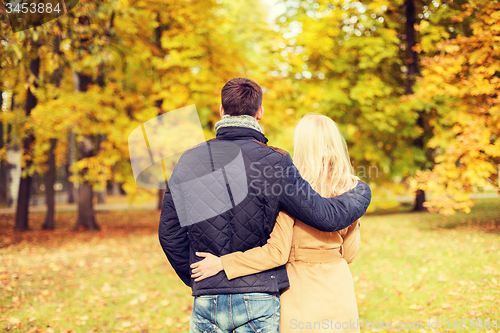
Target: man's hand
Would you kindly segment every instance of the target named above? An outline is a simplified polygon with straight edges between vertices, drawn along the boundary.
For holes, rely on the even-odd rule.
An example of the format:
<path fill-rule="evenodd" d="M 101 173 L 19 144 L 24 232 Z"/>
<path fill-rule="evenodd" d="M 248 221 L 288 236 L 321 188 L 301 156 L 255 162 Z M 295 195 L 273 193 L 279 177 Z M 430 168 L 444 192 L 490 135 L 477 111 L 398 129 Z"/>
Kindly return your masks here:
<path fill-rule="evenodd" d="M 193 281 L 197 282 L 209 277 L 213 276 L 217 274 L 223 270 L 222 262 L 220 258 L 210 253 L 202 252 L 196 252 L 196 256 L 206 258 L 190 265 L 192 272 L 191 277 L 196 279 Z"/>

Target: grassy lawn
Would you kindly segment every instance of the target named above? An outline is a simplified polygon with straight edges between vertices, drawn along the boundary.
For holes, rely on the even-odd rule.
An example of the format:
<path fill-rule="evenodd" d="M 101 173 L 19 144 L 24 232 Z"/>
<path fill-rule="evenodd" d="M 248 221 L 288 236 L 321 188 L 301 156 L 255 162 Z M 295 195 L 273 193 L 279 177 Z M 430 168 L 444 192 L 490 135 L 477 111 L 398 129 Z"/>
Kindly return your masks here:
<path fill-rule="evenodd" d="M 470 328 L 474 327 L 471 320 L 484 319 L 488 318 L 492 320 L 500 318 L 500 268 L 499 264 L 500 252 L 500 200 L 496 199 L 480 200 L 469 214 L 459 214 L 446 218 L 438 215 L 424 214 L 404 214 L 372 215 L 362 218 L 362 245 L 357 258 L 351 265 L 351 270 L 354 277 L 360 318 L 372 323 L 391 322 L 394 327 L 400 322 L 410 327 L 410 323 L 423 322 L 423 330 L 419 330 L 416 323 L 412 329 L 385 329 L 380 331 L 400 331 L 417 332 L 422 331 L 445 332 L 444 325 L 449 322 L 450 331 L 464 331 L 453 326 L 455 320 L 466 319 Z M 428 330 L 429 318 L 432 322 L 439 321 L 439 330 Z M 361 331 L 370 331 L 366 325 Z M 486 330 L 472 329 L 477 332 Z M 491 331 L 499 332 L 500 328 Z"/>
<path fill-rule="evenodd" d="M 76 218 L 75 213 L 58 213 L 56 219 L 57 231 L 39 231 L 44 214 L 31 214 L 32 231 L 17 233 L 12 231 L 13 215 L 0 215 L 0 331 L 19 332 L 187 332 L 192 300 L 189 289 L 182 284 L 170 267 L 160 247 L 157 236 L 158 211 L 98 212 L 97 219 L 103 230 L 96 233 L 72 232 L 71 228 Z M 500 319 L 500 199 L 480 200 L 470 215 L 460 214 L 446 218 L 438 215 L 405 213 L 373 214 L 362 218 L 362 244 L 359 255 L 351 266 L 355 282 L 360 318 L 372 323 L 373 327 L 361 326 L 361 332 L 428 332 L 465 331 L 452 327 L 455 319 Z M 397 322 L 406 323 L 423 322 L 423 328 L 396 329 Z M 394 329 L 375 329 L 375 323 L 392 322 Z M 429 319 L 440 324 L 438 329 L 428 330 Z M 445 329 L 445 319 L 449 319 L 450 330 Z M 487 330 L 474 328 L 468 331 L 483 332 Z M 500 328 L 488 331 L 498 333 Z"/>

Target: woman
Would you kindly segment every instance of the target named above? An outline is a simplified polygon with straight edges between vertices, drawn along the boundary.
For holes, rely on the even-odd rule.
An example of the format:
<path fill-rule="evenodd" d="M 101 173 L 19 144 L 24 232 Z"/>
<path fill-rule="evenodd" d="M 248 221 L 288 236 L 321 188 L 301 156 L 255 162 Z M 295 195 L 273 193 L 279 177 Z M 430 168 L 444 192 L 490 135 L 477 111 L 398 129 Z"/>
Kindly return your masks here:
<path fill-rule="evenodd" d="M 281 303 L 280 332 L 287 332 L 360 332 L 357 327 L 358 313 L 352 276 L 348 267 L 358 252 L 360 242 L 359 219 L 347 228 L 337 232 L 322 232 L 294 219 L 282 212 L 278 216 L 276 224 L 266 245 L 243 252 L 236 252 L 219 258 L 209 253 L 196 253 L 205 259 L 191 265 L 193 278 L 198 281 L 224 270 L 229 279 L 259 272 L 285 264 L 291 285 L 281 293 Z M 301 174 L 317 192 L 326 197 L 331 197 L 342 194 L 356 186 L 358 179 L 354 174 L 349 158 L 346 144 L 335 122 L 325 115 L 305 115 L 297 125 L 294 135 L 294 162 Z"/>

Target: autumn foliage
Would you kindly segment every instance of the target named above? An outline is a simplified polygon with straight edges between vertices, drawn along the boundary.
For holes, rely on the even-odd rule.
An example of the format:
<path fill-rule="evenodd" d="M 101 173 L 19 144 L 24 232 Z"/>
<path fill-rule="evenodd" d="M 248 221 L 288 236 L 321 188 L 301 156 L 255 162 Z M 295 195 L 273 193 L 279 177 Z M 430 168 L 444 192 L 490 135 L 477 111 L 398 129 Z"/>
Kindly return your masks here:
<path fill-rule="evenodd" d="M 472 201 L 468 198 L 471 193 L 483 189 L 490 183 L 497 187 L 500 158 L 500 100 L 498 94 L 500 90 L 500 4 L 489 1 L 475 1 L 464 6 L 464 11 L 453 19 L 458 22 L 472 18 L 470 36 L 459 35 L 454 39 L 440 41 L 437 46 L 438 55 L 422 59 L 422 77 L 419 81 L 417 105 L 426 109 L 433 132 L 433 136 L 428 143 L 428 147 L 436 151 L 436 165 L 430 170 L 417 172 L 412 181 L 413 186 L 434 192 L 434 198 L 426 204 L 429 208 L 447 214 L 453 213 L 457 209 L 469 212 Z"/>
<path fill-rule="evenodd" d="M 0 87 L 3 111 L 0 115 L 0 160 L 5 161 L 8 149 L 23 147 L 22 176 L 55 174 L 55 168 L 67 168 L 70 184 L 83 184 L 79 205 L 91 213 L 87 217 L 80 215 L 78 224 L 93 230 L 99 227 L 92 218 L 91 192 L 102 192 L 109 184 L 117 184 L 133 199 L 139 200 L 153 193 L 138 188 L 133 179 L 128 156 L 127 137 L 134 128 L 159 114 L 192 104 L 196 105 L 207 138 L 213 136 L 213 125 L 218 119 L 219 94 L 224 83 L 234 77 L 244 76 L 255 80 L 263 86 L 266 112 L 262 125 L 271 143 L 292 151 L 293 127 L 301 116 L 311 111 L 326 114 L 338 123 L 347 141 L 356 172 L 372 185 L 375 197 L 383 195 L 381 189 L 411 195 L 418 189 L 430 194 L 428 209 L 447 214 L 460 210 L 468 211 L 472 204 L 470 194 L 488 188 L 498 188 L 499 136 L 498 118 L 500 3 L 482 0 L 425 1 L 417 0 L 317 1 L 307 0 L 280 1 L 283 11 L 271 25 L 268 21 L 266 8 L 261 2 L 205 0 L 187 2 L 182 0 L 100 1 L 81 0 L 75 8 L 58 19 L 25 31 L 13 33 L 4 18 L 0 23 Z M 4 177 L 6 166 L 2 164 L 0 174 Z"/>

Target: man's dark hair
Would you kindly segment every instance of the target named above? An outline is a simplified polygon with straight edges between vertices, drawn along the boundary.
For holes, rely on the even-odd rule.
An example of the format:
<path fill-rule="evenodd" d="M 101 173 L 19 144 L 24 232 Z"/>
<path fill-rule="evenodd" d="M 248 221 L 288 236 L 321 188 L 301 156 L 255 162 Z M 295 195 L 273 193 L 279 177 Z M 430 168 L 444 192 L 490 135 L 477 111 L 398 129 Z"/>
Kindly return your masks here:
<path fill-rule="evenodd" d="M 222 106 L 225 114 L 233 116 L 246 115 L 255 116 L 262 103 L 262 99 L 263 95 L 261 87 L 255 82 L 247 78 L 234 78 L 225 84 L 221 93 Z"/>

